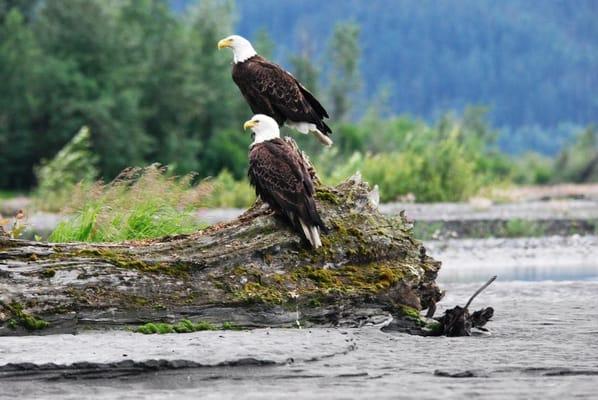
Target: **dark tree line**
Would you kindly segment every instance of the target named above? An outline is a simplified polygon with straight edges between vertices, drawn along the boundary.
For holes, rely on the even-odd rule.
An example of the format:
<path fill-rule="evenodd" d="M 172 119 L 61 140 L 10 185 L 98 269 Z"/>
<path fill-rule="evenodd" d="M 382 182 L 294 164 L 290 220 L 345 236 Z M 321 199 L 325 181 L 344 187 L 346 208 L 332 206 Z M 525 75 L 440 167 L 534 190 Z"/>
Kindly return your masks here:
<path fill-rule="evenodd" d="M 28 188 L 35 184 L 34 167 L 44 159 L 51 158 L 83 126 L 90 127 L 93 150 L 97 155 L 102 178 L 111 179 L 125 167 L 158 162 L 169 165 L 175 172 L 199 171 L 200 176 L 214 175 L 226 168 L 237 178 L 245 175 L 248 135 L 243 135 L 241 125 L 251 114 L 230 77 L 231 53 L 217 51 L 216 42 L 233 31 L 234 4 L 230 1 L 204 0 L 178 14 L 167 0 L 131 0 L 115 1 L 91 0 L 0 0 L 0 188 Z M 274 43 L 263 30 L 253 37 L 257 49 L 267 57 L 273 52 Z M 355 36 L 344 41 L 355 48 Z M 303 62 L 304 71 L 313 70 L 312 66 Z M 334 40 L 342 40 L 343 26 Z M 342 94 L 339 101 L 348 104 Z"/>
<path fill-rule="evenodd" d="M 250 112 L 230 84 L 229 59 L 215 50 L 217 40 L 231 31 L 231 5 L 226 3 L 205 1 L 182 16 L 175 14 L 167 1 L 154 0 L 109 2 L 100 0 L 70 0 L 14 1 L 0 0 L 0 160 L 0 187 L 23 188 L 33 184 L 33 167 L 42 159 L 51 157 L 85 124 L 91 129 L 94 150 L 98 156 L 103 177 L 110 178 L 126 167 L 156 161 L 173 165 L 177 171 L 199 170 L 209 174 L 226 167 L 241 173 L 232 156 L 244 146 L 238 124 Z M 219 153 L 229 156 L 214 157 Z"/>

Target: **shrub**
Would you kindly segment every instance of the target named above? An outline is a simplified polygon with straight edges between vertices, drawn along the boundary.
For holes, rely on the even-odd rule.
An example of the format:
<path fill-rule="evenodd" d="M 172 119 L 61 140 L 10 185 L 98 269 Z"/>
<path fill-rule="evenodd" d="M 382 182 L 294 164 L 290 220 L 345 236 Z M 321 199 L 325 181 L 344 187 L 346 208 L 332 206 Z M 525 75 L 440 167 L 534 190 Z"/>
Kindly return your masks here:
<path fill-rule="evenodd" d="M 124 171 L 111 183 L 105 184 L 99 182 L 90 186 L 78 184 L 72 194 L 72 200 L 66 211 L 74 213 L 72 217 L 58 225 L 48 240 L 56 242 L 80 241 L 95 242 L 109 242 L 136 239 L 144 239 L 191 232 L 199 230 L 202 226 L 193 212 L 194 208 L 201 204 L 209 193 L 209 189 L 203 185 L 192 187 L 193 176 L 189 175 L 179 178 L 167 176 L 165 168 L 154 165 L 146 168 L 131 168 Z"/>
<path fill-rule="evenodd" d="M 575 137 L 574 141 L 561 151 L 556 160 L 554 170 L 554 181 L 563 182 L 567 181 L 580 183 L 585 182 L 598 182 L 598 129 L 594 126 L 589 126 Z"/>
<path fill-rule="evenodd" d="M 255 191 L 249 184 L 247 180 L 236 181 L 233 176 L 228 170 L 224 170 L 215 178 L 206 180 L 203 184 L 210 188 L 210 195 L 205 197 L 202 206 L 209 207 L 232 207 L 243 208 L 248 207 L 254 203 L 256 198 Z"/>
<path fill-rule="evenodd" d="M 98 175 L 97 164 L 97 157 L 92 153 L 90 132 L 87 127 L 82 127 L 76 135 L 49 161 L 42 161 L 41 165 L 35 170 L 38 182 L 38 187 L 34 195 L 36 208 L 48 211 L 58 211 L 65 206 L 71 195 L 75 185 L 79 183 L 84 186 L 89 186 Z"/>

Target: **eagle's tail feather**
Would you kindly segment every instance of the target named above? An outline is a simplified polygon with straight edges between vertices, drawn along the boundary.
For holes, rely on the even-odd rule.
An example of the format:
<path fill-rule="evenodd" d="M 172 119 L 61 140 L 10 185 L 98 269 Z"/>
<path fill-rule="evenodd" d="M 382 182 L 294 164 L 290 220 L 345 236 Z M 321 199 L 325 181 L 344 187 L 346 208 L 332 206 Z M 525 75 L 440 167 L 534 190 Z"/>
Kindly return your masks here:
<path fill-rule="evenodd" d="M 316 249 L 322 246 L 322 243 L 320 238 L 319 229 L 318 227 L 312 226 L 310 229 L 311 236 L 314 243 L 314 248 L 316 248 Z"/>
<path fill-rule="evenodd" d="M 327 146 L 332 146 L 333 142 L 330 138 L 330 137 L 321 132 L 319 129 L 315 129 L 310 131 L 320 142 Z"/>
<path fill-rule="evenodd" d="M 320 142 L 327 146 L 332 146 L 333 142 L 330 138 L 325 132 L 330 132 L 330 129 L 322 120 L 319 126 L 313 123 L 307 122 L 297 122 L 288 120 L 286 123 L 289 127 L 298 131 L 304 134 L 312 133 Z"/>
<path fill-rule="evenodd" d="M 314 226 L 309 226 L 301 219 L 299 219 L 300 224 L 306 238 L 310 243 L 312 247 L 317 249 L 322 246 L 321 242 L 318 228 Z"/>

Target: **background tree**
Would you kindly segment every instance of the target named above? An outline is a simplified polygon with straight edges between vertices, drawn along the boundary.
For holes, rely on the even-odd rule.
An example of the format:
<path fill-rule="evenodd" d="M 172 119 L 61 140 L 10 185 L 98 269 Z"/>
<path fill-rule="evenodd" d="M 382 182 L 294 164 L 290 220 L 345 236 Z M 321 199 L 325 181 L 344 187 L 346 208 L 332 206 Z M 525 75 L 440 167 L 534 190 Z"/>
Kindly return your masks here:
<path fill-rule="evenodd" d="M 312 93 L 318 97 L 319 93 L 320 67 L 319 69 L 316 64 L 318 60 L 313 43 L 313 39 L 306 30 L 301 30 L 298 34 L 298 50 L 294 53 L 288 54 L 290 69 L 294 76 L 307 87 L 310 91 Z"/>
<path fill-rule="evenodd" d="M 25 18 L 17 8 L 12 8 L 5 14 L 0 31 L 0 84 L 0 172 L 0 187 L 26 188 L 33 178 L 32 164 L 37 160 L 40 154 L 39 140 L 34 133 L 34 128 L 40 117 L 40 67 L 42 59 L 41 51 L 30 28 L 25 23 Z"/>
<path fill-rule="evenodd" d="M 361 87 L 361 82 L 359 68 L 360 52 L 359 39 L 359 26 L 353 23 L 340 23 L 335 26 L 334 32 L 330 41 L 329 48 L 332 65 L 330 73 L 330 85 L 328 89 L 331 107 L 331 118 L 336 121 L 341 121 L 347 118 L 352 106 L 352 99 L 356 92 Z"/>

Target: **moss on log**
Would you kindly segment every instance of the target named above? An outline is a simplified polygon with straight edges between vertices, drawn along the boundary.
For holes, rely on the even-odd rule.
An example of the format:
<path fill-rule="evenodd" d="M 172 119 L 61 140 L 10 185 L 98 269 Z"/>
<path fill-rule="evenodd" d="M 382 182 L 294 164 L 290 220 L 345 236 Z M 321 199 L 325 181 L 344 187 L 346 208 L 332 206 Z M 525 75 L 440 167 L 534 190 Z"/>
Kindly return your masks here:
<path fill-rule="evenodd" d="M 317 191 L 318 208 L 331 232 L 322 238 L 323 247 L 314 251 L 263 205 L 254 207 L 237 219 L 193 234 L 116 244 L 46 243 L 0 238 L 0 335 L 70 332 L 83 328 L 125 327 L 150 322 L 172 322 L 186 319 L 217 324 L 230 323 L 243 327 L 333 325 L 357 326 L 369 322 L 380 322 L 392 315 L 401 315 L 404 309 L 423 310 L 440 299 L 441 293 L 435 282 L 440 263 L 427 256 L 423 245 L 412 237 L 411 225 L 401 216 L 393 217 L 380 215 L 367 185 L 355 176 L 336 188 L 320 186 Z M 36 320 L 47 322 L 41 330 L 32 330 L 25 324 L 15 324 L 14 309 Z"/>

